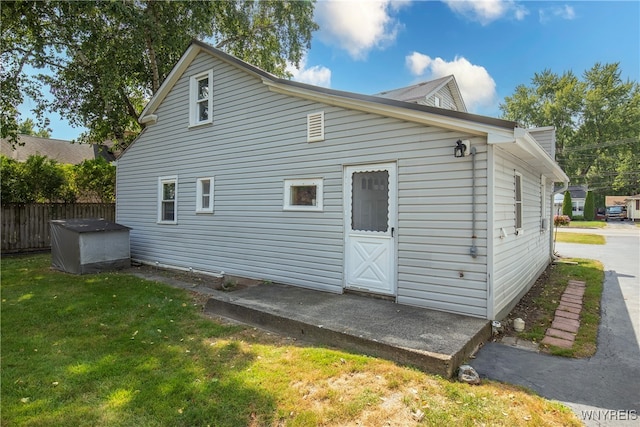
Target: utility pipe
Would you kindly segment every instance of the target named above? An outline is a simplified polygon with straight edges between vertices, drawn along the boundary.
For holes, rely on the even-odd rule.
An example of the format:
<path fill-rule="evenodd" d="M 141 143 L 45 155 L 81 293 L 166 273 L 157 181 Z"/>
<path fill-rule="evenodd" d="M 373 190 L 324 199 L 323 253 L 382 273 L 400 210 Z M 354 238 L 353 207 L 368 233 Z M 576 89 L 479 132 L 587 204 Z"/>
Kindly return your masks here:
<path fill-rule="evenodd" d="M 476 232 L 476 158 L 475 160 L 476 152 L 476 147 L 474 146 L 470 148 L 470 152 L 472 163 L 472 244 L 470 248 L 470 254 L 473 259 L 477 257 L 478 250 L 476 246 L 476 238 L 477 240 Z"/>

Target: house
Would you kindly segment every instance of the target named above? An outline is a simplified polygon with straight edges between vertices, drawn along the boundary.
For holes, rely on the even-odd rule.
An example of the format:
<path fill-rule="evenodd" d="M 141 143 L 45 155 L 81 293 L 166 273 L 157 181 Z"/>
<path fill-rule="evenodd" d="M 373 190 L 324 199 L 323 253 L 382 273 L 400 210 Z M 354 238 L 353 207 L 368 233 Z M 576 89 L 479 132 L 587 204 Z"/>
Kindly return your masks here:
<path fill-rule="evenodd" d="M 530 131 L 513 122 L 419 104 L 323 88 L 278 78 L 201 42 L 193 41 L 141 114 L 140 121 L 148 126 L 118 159 L 116 221 L 130 228 L 132 259 L 165 267 L 246 277 L 336 293 L 356 291 L 382 296 L 403 304 L 491 319 L 504 317 L 552 260 L 551 220 L 554 182 L 568 183 L 568 177 L 536 139 L 551 135 L 550 130 Z"/>
<path fill-rule="evenodd" d="M 11 143 L 6 139 L 0 139 L 0 154 L 20 162 L 25 162 L 31 155 L 40 155 L 56 161 L 62 164 L 78 164 L 86 160 L 102 157 L 110 162 L 116 159 L 106 146 L 98 144 L 80 144 L 65 140 L 38 137 L 29 135 L 19 135 L 19 145 L 12 147 Z"/>
<path fill-rule="evenodd" d="M 450 75 L 438 79 L 420 83 L 406 87 L 382 92 L 374 95 L 379 97 L 401 101 L 437 107 L 466 112 L 467 110 L 456 81 L 454 75 Z"/>
<path fill-rule="evenodd" d="M 572 208 L 572 217 L 580 216 L 584 216 L 584 206 L 588 189 L 584 186 L 570 186 L 564 191 L 569 191 L 571 196 Z M 561 215 L 564 198 L 564 193 L 559 193 L 554 195 L 554 211 L 556 215 Z"/>
<path fill-rule="evenodd" d="M 629 197 L 625 199 L 627 210 L 627 218 L 633 221 L 640 221 L 640 194 Z"/>

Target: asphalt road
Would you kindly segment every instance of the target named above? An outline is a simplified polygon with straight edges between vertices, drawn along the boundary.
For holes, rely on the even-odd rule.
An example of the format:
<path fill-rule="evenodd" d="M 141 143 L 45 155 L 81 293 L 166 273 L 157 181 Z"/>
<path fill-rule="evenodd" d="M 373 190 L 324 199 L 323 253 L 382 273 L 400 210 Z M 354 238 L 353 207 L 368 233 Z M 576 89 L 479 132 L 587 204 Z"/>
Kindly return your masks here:
<path fill-rule="evenodd" d="M 602 300 L 602 316 L 598 337 L 598 349 L 593 357 L 586 359 L 569 359 L 516 348 L 496 343 L 488 343 L 478 353 L 476 358 L 470 363 L 482 377 L 525 386 L 547 398 L 557 400 L 570 407 L 587 426 L 640 426 L 640 228 L 628 222 L 611 222 L 606 229 L 562 229 L 561 231 L 603 234 L 608 242 L 604 245 L 586 245 L 557 243 L 555 249 L 562 256 L 600 260 L 604 264 L 605 278 Z"/>

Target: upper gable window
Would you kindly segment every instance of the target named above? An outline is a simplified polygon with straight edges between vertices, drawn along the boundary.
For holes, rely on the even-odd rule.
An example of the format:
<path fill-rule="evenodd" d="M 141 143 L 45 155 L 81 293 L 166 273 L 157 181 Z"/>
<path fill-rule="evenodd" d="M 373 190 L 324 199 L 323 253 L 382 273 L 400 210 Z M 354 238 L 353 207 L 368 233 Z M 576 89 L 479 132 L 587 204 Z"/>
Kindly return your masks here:
<path fill-rule="evenodd" d="M 436 96 L 434 98 L 434 106 L 437 107 L 441 107 L 441 101 L 440 97 Z"/>
<path fill-rule="evenodd" d="M 212 123 L 213 111 L 213 70 L 209 71 L 192 76 L 190 80 L 190 126 Z"/>

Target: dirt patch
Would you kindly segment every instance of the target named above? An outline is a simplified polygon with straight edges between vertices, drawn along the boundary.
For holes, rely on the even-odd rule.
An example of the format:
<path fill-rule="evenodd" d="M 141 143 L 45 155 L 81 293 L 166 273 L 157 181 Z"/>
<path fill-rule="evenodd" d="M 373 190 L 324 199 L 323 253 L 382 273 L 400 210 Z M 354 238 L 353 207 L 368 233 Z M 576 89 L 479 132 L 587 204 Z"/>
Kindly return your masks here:
<path fill-rule="evenodd" d="M 513 323 L 514 319 L 520 318 L 525 321 L 525 325 L 535 325 L 544 317 L 544 313 L 535 301 L 539 297 L 543 294 L 550 278 L 551 273 L 556 266 L 552 263 L 540 276 L 529 290 L 505 318 L 501 322 L 501 328 L 498 334 L 494 334 L 492 341 L 500 341 L 506 337 L 517 337 L 519 333 L 514 330 Z"/>
<path fill-rule="evenodd" d="M 144 264 L 134 265 L 125 272 L 127 272 L 135 275 L 147 277 L 152 280 L 164 282 L 173 282 L 170 284 L 179 284 L 184 289 L 203 287 L 211 289 L 230 292 L 261 284 L 263 281 L 245 278 L 237 276 L 227 275 L 220 277 L 212 275 L 193 272 L 161 268 Z"/>

